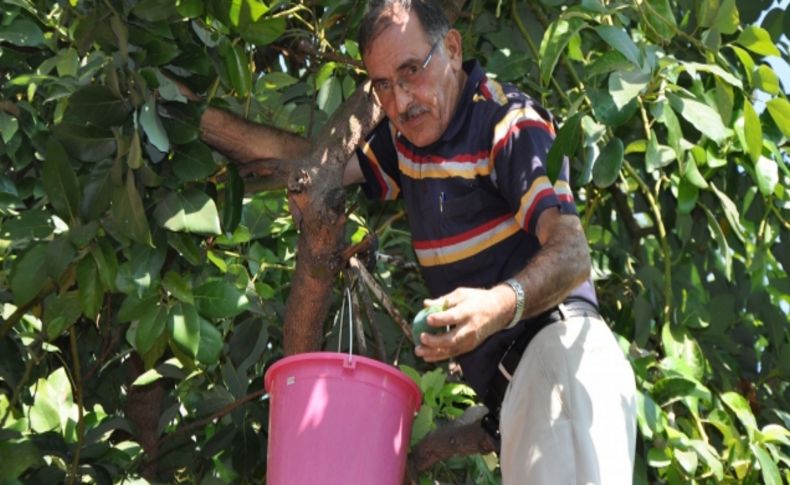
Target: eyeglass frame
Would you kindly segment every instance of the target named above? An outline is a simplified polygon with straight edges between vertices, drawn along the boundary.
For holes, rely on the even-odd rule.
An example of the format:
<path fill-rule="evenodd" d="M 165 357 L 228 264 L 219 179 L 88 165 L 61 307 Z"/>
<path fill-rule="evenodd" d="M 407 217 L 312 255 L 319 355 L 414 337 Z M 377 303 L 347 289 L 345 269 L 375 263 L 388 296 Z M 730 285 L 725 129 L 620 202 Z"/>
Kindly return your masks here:
<path fill-rule="evenodd" d="M 416 76 L 424 72 L 430 63 L 437 48 L 442 41 L 442 39 L 435 41 L 428 53 L 424 61 L 418 65 L 418 70 L 410 76 Z M 403 90 L 410 93 L 412 92 L 410 87 L 408 87 L 411 83 L 402 79 L 403 75 L 398 75 L 394 80 L 392 90 L 396 84 Z M 369 86 L 368 97 L 372 100 L 375 92 L 375 98 L 381 103 L 380 96 L 372 81 L 371 81 Z"/>

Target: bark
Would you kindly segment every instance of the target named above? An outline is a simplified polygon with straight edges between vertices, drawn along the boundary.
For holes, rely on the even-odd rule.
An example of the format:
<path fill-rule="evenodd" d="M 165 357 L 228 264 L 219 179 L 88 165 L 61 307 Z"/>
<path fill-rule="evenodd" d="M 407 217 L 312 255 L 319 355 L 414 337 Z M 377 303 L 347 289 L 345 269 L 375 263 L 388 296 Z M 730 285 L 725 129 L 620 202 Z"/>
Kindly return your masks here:
<path fill-rule="evenodd" d="M 128 393 L 124 407 L 124 412 L 132 427 L 136 441 L 140 444 L 144 451 L 146 458 L 141 470 L 141 475 L 149 481 L 156 480 L 159 448 L 159 442 L 157 432 L 158 422 L 162 411 L 161 406 L 165 393 L 165 389 L 161 379 L 150 384 L 142 386 L 131 386 L 131 383 L 145 371 L 143 361 L 137 353 L 132 353 L 128 361 L 130 367 L 127 382 Z"/>
<path fill-rule="evenodd" d="M 361 140 L 384 117 L 380 108 L 369 101 L 364 84 L 337 110 L 317 138 L 317 142 L 306 157 L 296 161 L 288 183 L 289 205 L 299 232 L 296 267 L 287 303 L 284 327 L 284 351 L 286 355 L 318 350 L 322 347 L 322 327 L 330 306 L 333 284 L 343 262 L 342 254 L 345 223 L 345 191 L 342 184 L 343 173 L 348 159 Z"/>

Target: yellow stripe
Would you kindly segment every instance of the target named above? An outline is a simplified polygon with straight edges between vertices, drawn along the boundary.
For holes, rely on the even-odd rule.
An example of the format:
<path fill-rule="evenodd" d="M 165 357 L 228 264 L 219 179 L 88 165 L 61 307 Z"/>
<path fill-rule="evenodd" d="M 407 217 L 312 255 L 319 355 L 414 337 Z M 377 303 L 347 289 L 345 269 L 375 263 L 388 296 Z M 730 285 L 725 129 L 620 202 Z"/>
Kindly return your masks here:
<path fill-rule="evenodd" d="M 534 197 L 541 191 L 547 188 L 551 189 L 552 187 L 550 182 L 547 176 L 541 176 L 535 179 L 527 193 L 522 196 L 519 209 L 516 215 L 516 220 L 520 223 L 524 220 L 526 213 L 534 202 Z"/>
<path fill-rule="evenodd" d="M 381 169 L 381 166 L 375 154 L 372 149 L 370 143 L 366 143 L 362 148 L 363 152 L 370 161 L 374 168 L 381 176 L 385 183 L 387 192 L 384 195 L 384 199 L 391 200 L 396 199 L 399 193 L 399 187 L 389 175 Z"/>
<path fill-rule="evenodd" d="M 399 166 L 401 173 L 413 179 L 418 179 L 435 178 L 439 179 L 444 178 L 455 178 L 473 179 L 480 175 L 485 176 L 490 173 L 490 164 L 486 162 L 484 165 L 476 163 L 465 170 L 456 169 L 446 166 L 430 164 L 423 165 L 422 168 L 416 168 L 411 164 L 402 162 Z"/>
<path fill-rule="evenodd" d="M 435 266 L 454 263 L 475 255 L 495 245 L 521 230 L 521 228 L 515 220 L 511 219 L 504 227 L 501 225 L 496 227 L 496 232 L 488 237 L 484 237 L 481 242 L 473 246 L 461 248 L 453 251 L 443 251 L 440 249 L 432 249 L 416 251 L 420 264 L 425 267 Z"/>

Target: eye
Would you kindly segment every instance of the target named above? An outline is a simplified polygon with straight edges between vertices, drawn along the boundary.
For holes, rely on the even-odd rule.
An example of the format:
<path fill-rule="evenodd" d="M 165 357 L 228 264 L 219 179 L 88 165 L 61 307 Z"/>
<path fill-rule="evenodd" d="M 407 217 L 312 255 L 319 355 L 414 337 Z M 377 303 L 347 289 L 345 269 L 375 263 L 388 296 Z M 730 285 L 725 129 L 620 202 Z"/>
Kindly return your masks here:
<path fill-rule="evenodd" d="M 387 80 L 378 80 L 373 83 L 373 88 L 378 92 L 385 92 L 389 90 L 391 86 L 389 81 Z"/>
<path fill-rule="evenodd" d="M 418 73 L 420 69 L 417 65 L 412 64 L 412 65 L 405 66 L 402 70 L 402 77 L 406 78 L 407 79 L 413 77 Z"/>

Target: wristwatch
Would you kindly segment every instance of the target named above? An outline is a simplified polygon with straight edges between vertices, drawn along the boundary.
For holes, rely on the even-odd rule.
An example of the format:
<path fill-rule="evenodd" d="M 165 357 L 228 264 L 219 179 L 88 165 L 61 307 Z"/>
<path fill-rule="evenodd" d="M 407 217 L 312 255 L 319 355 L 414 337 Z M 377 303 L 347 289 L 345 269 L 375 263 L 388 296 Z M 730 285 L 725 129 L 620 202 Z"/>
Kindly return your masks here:
<path fill-rule="evenodd" d="M 525 304 L 525 294 L 522 286 L 515 278 L 510 278 L 503 283 L 510 287 L 514 292 L 516 296 L 516 309 L 512 321 L 504 328 L 508 329 L 514 327 L 521 319 Z"/>

